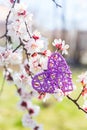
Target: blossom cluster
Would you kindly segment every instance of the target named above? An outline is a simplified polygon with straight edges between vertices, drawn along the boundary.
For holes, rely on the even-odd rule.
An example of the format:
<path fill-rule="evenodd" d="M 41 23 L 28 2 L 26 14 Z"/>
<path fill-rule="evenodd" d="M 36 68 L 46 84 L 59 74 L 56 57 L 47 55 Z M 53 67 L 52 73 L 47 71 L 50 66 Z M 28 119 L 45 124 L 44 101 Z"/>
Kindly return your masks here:
<path fill-rule="evenodd" d="M 48 48 L 48 40 L 42 36 L 38 30 L 33 30 L 32 25 L 33 21 L 32 16 L 33 18 L 33 15 L 27 11 L 26 7 L 21 3 L 20 2 L 16 3 L 16 1 L 12 0 L 10 0 L 10 4 L 11 8 L 6 20 L 6 32 L 4 36 L 2 37 L 6 37 L 6 43 L 4 47 L 2 45 L 0 48 L 0 66 L 4 68 L 4 72 L 3 74 L 6 80 L 9 84 L 14 84 L 17 90 L 18 95 L 20 98 L 20 100 L 18 104 L 18 108 L 26 112 L 27 110 L 27 114 L 24 115 L 22 121 L 24 126 L 27 127 L 31 128 L 33 130 L 41 130 L 43 129 L 42 125 L 38 124 L 34 119 L 33 117 L 37 116 L 40 110 L 40 107 L 34 104 L 33 103 L 33 99 L 36 98 L 41 100 L 46 101 L 51 95 L 55 97 L 58 102 L 59 100 L 59 102 L 63 100 L 64 96 L 68 97 L 70 99 L 69 95 L 74 89 L 73 83 L 72 80 L 72 74 L 68 65 L 65 60 L 65 59 L 62 55 L 66 54 L 67 56 L 69 45 L 64 43 L 66 42 L 65 41 L 60 39 L 54 39 L 53 43 L 51 44 L 55 47 L 55 51 L 53 54 Z M 84 92 L 82 92 L 83 97 L 85 94 L 87 97 L 87 85 L 86 87 L 87 81 L 87 73 L 85 73 L 85 75 L 80 76 L 80 80 L 84 88 Z M 83 105 L 87 106 L 87 100 Z M 73 99 L 74 103 L 76 102 Z M 87 109 L 86 107 L 83 108 Z M 7 23 L 9 22 L 10 24 Z"/>
<path fill-rule="evenodd" d="M 34 116 L 38 115 L 40 109 L 39 106 L 33 104 L 32 100 L 33 98 L 42 99 L 45 101 L 49 98 L 51 94 L 45 92 L 45 93 L 37 91 L 32 87 L 32 79 L 34 76 L 35 75 L 39 73 L 47 70 L 48 62 L 48 60 L 52 53 L 51 51 L 47 49 L 48 47 L 48 40 L 42 36 L 41 35 L 39 31 L 35 30 L 32 29 L 32 22 L 33 24 L 32 17 L 33 15 L 29 13 L 24 5 L 20 3 L 20 4 L 15 2 L 15 6 L 11 8 L 11 13 L 9 17 L 10 22 L 11 21 L 9 25 L 7 22 L 7 31 L 5 35 L 6 35 L 6 46 L 4 47 L 0 47 L 0 66 L 4 67 L 4 76 L 8 83 L 15 84 L 16 88 L 17 88 L 17 92 L 20 97 L 20 100 L 18 104 L 18 107 L 24 111 L 24 109 L 28 113 L 24 115 L 22 120 L 23 124 L 25 127 L 29 127 L 33 130 L 40 130 L 42 129 L 42 125 L 38 125 L 33 119 Z M 60 39 L 59 40 L 55 39 L 52 43 L 53 46 L 55 46 L 57 52 L 59 49 L 62 53 L 63 54 L 68 54 L 67 48 L 68 50 L 69 46 L 65 44 L 65 42 Z M 58 101 L 62 101 L 65 95 L 65 93 L 59 88 L 57 88 L 55 92 L 52 94 Z M 13 6 L 14 2 L 12 0 L 10 1 Z"/>

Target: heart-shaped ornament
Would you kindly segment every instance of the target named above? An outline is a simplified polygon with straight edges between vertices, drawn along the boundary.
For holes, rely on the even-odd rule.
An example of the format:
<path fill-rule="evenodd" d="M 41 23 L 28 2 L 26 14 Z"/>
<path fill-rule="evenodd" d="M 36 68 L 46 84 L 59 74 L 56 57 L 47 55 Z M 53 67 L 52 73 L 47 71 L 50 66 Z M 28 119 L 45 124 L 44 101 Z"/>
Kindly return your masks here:
<path fill-rule="evenodd" d="M 54 93 L 58 90 L 56 89 L 61 89 L 64 93 L 67 92 L 69 92 L 73 90 L 72 75 L 72 74 L 69 67 L 66 62 L 63 56 L 57 52 L 56 52 L 54 53 L 50 56 L 50 57 L 48 61 L 48 69 L 44 71 L 41 73 L 35 75 L 32 80 L 32 85 L 35 90 L 39 92 L 46 93 Z"/>

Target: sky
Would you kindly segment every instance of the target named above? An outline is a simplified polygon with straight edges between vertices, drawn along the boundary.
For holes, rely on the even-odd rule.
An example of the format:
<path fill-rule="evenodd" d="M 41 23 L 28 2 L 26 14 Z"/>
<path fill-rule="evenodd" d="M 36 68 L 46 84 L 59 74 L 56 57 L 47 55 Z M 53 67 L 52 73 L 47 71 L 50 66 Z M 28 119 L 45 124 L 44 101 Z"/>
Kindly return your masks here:
<path fill-rule="evenodd" d="M 28 10 L 34 14 L 35 22 L 39 25 L 37 26 L 42 26 L 42 27 L 50 30 L 55 29 L 59 29 L 63 28 L 68 29 L 66 30 L 72 29 L 87 30 L 87 0 L 56 0 L 61 6 L 62 4 L 62 8 L 56 8 L 56 7 L 52 0 L 21 0 L 21 2 L 22 2 L 26 5 L 27 5 Z M 0 0 L 0 4 L 3 4 L 7 6 L 9 4 L 7 4 L 9 0 Z"/>

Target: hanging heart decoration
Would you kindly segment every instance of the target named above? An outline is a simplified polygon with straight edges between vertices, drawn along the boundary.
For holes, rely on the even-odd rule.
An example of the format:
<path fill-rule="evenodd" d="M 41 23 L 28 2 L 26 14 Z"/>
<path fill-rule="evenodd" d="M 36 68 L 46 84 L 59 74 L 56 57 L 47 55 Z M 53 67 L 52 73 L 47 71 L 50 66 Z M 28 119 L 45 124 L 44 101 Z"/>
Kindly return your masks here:
<path fill-rule="evenodd" d="M 73 90 L 72 75 L 72 74 L 68 65 L 66 62 L 66 61 L 62 55 L 60 53 L 56 52 L 54 53 L 50 56 L 50 57 L 48 61 L 48 65 L 47 67 L 48 69 L 40 73 L 35 75 L 32 80 L 32 85 L 35 90 L 39 92 L 46 93 L 50 93 L 52 94 L 56 92 L 58 88 L 59 90 L 60 88 L 63 92 L 63 93 L 72 91 Z"/>

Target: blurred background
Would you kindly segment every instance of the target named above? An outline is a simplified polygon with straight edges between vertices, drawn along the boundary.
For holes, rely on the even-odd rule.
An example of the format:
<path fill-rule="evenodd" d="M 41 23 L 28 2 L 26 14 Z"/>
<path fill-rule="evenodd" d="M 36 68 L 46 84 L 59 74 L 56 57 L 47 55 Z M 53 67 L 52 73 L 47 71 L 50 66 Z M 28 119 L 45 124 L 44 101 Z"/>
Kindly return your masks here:
<path fill-rule="evenodd" d="M 52 42 L 54 38 L 61 38 L 61 39 L 66 41 L 66 43 L 70 44 L 69 54 L 67 58 L 68 58 L 68 61 L 72 64 L 81 64 L 86 65 L 87 63 L 87 35 L 87 0 L 56 0 L 56 2 L 62 6 L 62 8 L 58 7 L 56 7 L 52 0 L 32 0 L 24 1 L 26 0 L 21 0 L 26 6 L 29 11 L 29 12 L 33 13 L 33 18 L 34 22 L 33 24 L 33 28 L 37 29 L 46 37 L 47 37 L 50 42 L 50 47 L 51 45 L 51 40 Z M 8 0 L 5 1 L 1 0 L 0 1 L 0 36 L 1 36 L 5 28 L 4 26 L 7 13 L 8 13 L 8 8 L 9 8 L 8 4 Z"/>
<path fill-rule="evenodd" d="M 66 41 L 66 43 L 70 45 L 69 54 L 67 57 L 67 60 L 70 65 L 73 72 L 73 82 L 78 86 L 79 86 L 79 90 L 77 87 L 77 91 L 79 91 L 80 91 L 81 87 L 79 83 L 76 82 L 77 76 L 79 74 L 87 69 L 87 0 L 56 0 L 57 3 L 62 6 L 62 8 L 58 7 L 56 7 L 52 0 L 30 0 L 24 1 L 26 0 L 21 0 L 27 7 L 29 11 L 30 12 L 34 14 L 33 18 L 34 22 L 33 24 L 33 28 L 36 29 L 41 32 L 42 35 L 46 37 L 49 41 L 49 45 L 50 49 L 54 50 L 54 48 L 52 48 L 51 43 L 55 38 L 61 38 L 61 39 Z M 47 103 L 37 102 L 41 107 L 41 111 L 40 116 L 37 117 L 38 122 L 43 122 L 45 130 L 87 130 L 87 119 L 85 116 L 85 114 L 80 111 L 69 101 L 65 98 L 63 102 L 59 103 L 53 99 L 48 101 Z M 21 112 L 17 110 L 16 105 L 15 105 L 18 100 L 18 97 L 15 97 L 14 91 L 12 91 L 16 89 L 13 87 L 9 87 L 5 82 L 5 85 L 3 93 L 0 98 L 0 130 L 28 130 L 28 128 L 23 128 L 21 121 L 22 114 Z M 1 37 L 4 33 L 5 29 L 5 20 L 9 10 L 8 0 L 2 1 L 4 0 L 0 0 L 0 35 Z M 4 39 L 0 39 L 0 44 L 4 44 Z M 2 77 L 0 74 L 0 83 L 2 83 Z M 78 95 L 78 92 L 77 93 L 74 95 Z"/>

